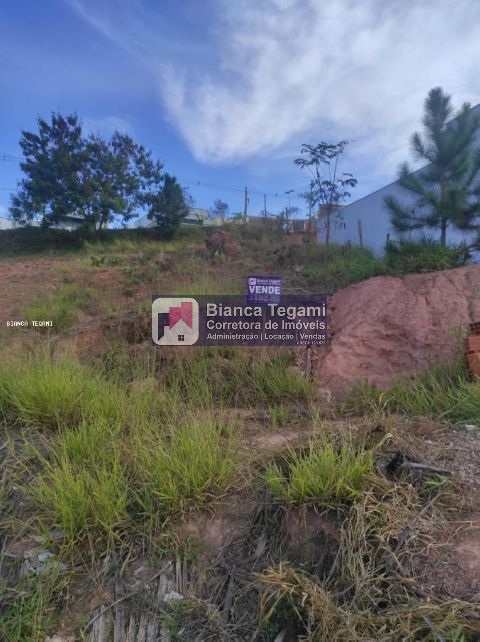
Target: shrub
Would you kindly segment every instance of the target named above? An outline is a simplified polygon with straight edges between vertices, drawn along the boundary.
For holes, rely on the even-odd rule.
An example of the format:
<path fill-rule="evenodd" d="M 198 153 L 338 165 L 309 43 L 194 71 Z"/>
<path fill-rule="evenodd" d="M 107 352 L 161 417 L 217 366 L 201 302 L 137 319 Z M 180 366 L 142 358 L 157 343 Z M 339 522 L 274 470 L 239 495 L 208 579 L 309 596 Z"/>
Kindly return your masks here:
<path fill-rule="evenodd" d="M 443 247 L 436 241 L 426 237 L 416 241 L 403 239 L 398 241 L 390 241 L 386 243 L 385 257 L 388 270 L 395 274 L 426 272 L 453 268 L 465 265 L 471 257 L 466 245 L 462 244 Z"/>

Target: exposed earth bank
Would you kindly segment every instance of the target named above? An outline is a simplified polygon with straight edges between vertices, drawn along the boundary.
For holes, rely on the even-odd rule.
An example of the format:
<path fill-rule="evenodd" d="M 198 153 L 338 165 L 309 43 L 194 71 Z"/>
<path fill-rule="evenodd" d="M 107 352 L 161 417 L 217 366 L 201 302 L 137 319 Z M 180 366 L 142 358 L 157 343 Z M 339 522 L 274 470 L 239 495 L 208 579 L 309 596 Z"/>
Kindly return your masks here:
<path fill-rule="evenodd" d="M 348 389 L 361 380 L 367 380 L 381 387 L 386 386 L 402 375 L 419 373 L 440 362 L 453 359 L 462 348 L 462 340 L 470 322 L 480 321 L 480 264 L 450 270 L 399 277 L 375 277 L 337 292 L 329 300 L 329 326 L 330 344 L 327 349 L 315 349 L 312 359 L 314 372 L 331 390 L 338 392 Z"/>

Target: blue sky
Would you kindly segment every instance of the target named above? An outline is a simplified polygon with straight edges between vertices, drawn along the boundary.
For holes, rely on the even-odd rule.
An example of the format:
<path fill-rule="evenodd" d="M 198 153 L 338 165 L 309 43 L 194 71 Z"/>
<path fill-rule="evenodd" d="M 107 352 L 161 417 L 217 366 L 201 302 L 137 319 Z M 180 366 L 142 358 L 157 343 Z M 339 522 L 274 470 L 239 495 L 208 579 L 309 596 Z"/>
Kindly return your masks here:
<path fill-rule="evenodd" d="M 465 101 L 480 103 L 479 45 L 480 41 L 480 2 L 476 0 L 361 0 L 107 0 L 5 0 L 0 6 L 0 37 L 2 57 L 0 76 L 0 155 L 20 156 L 18 141 L 21 129 L 34 129 L 37 115 L 46 116 L 53 110 L 78 113 L 86 129 L 108 136 L 116 129 L 127 132 L 152 150 L 155 156 L 190 189 L 198 207 L 210 207 L 218 196 L 229 203 L 231 211 L 242 210 L 244 185 L 250 188 L 250 212 L 257 213 L 263 206 L 263 192 L 267 192 L 267 208 L 276 214 L 287 202 L 285 191 L 294 188 L 293 203 L 303 207 L 299 194 L 308 188 L 309 176 L 293 164 L 302 144 L 352 139 L 342 169 L 350 171 L 360 180 L 352 198 L 358 198 L 394 179 L 399 162 L 409 159 L 408 136 L 420 126 L 423 100 L 431 87 L 439 85 L 452 94 L 456 107 Z M 9 204 L 9 191 L 21 176 L 17 162 L 0 161 L 0 216 Z"/>

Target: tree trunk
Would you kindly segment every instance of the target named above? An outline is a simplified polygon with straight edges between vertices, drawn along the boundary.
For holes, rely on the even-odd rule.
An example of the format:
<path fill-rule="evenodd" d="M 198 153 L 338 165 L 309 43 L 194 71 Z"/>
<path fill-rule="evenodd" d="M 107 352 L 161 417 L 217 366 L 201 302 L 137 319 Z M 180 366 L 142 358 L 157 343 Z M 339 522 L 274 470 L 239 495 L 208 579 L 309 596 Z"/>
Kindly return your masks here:
<path fill-rule="evenodd" d="M 328 246 L 330 242 L 330 237 L 331 217 L 331 212 L 329 208 L 326 218 L 326 230 L 325 245 Z"/>
<path fill-rule="evenodd" d="M 442 248 L 446 247 L 446 237 L 447 225 L 447 221 L 444 217 L 441 220 L 441 225 L 440 230 L 441 228 L 440 244 Z"/>

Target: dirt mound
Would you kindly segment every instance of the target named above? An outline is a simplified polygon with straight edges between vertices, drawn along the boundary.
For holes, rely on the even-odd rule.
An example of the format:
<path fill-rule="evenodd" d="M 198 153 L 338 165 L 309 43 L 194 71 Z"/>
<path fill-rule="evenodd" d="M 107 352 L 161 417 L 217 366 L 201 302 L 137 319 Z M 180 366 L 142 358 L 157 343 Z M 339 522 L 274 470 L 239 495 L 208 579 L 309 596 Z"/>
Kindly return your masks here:
<path fill-rule="evenodd" d="M 329 299 L 329 332 L 331 339 L 328 349 L 315 349 L 312 361 L 315 375 L 336 392 L 347 389 L 360 380 L 368 380 L 379 386 L 386 386 L 402 375 L 419 373 L 442 361 L 452 360 L 461 348 L 462 332 L 470 321 L 480 320 L 480 264 L 451 270 L 400 277 L 375 277 L 337 292 Z"/>
<path fill-rule="evenodd" d="M 218 254 L 225 254 L 232 255 L 237 253 L 240 251 L 240 247 L 231 234 L 223 230 L 219 230 L 211 234 L 205 239 L 205 243 L 207 250 L 212 257 Z"/>

